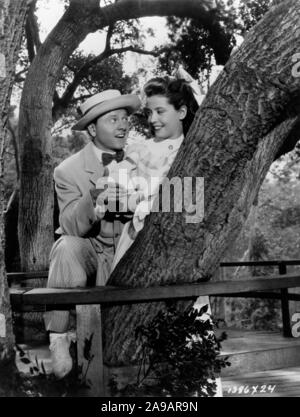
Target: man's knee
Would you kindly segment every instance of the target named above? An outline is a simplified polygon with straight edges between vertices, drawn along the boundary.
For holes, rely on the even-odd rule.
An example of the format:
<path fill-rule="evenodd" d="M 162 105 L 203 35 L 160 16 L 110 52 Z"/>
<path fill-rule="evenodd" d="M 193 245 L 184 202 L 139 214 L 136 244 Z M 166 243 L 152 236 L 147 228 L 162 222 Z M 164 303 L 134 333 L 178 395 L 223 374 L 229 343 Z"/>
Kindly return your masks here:
<path fill-rule="evenodd" d="M 62 236 L 53 246 L 50 256 L 50 265 L 48 281 L 48 287 L 57 287 L 55 286 L 67 287 L 86 286 L 87 280 L 94 277 L 97 267 L 97 260 L 96 255 L 93 254 L 93 249 L 88 239 L 72 236 Z"/>
<path fill-rule="evenodd" d="M 85 243 L 86 245 L 85 239 L 79 237 L 71 236 L 63 236 L 57 240 L 54 244 L 51 251 L 50 256 L 50 262 L 53 258 L 61 256 L 66 259 L 73 258 L 79 259 L 82 254 Z"/>

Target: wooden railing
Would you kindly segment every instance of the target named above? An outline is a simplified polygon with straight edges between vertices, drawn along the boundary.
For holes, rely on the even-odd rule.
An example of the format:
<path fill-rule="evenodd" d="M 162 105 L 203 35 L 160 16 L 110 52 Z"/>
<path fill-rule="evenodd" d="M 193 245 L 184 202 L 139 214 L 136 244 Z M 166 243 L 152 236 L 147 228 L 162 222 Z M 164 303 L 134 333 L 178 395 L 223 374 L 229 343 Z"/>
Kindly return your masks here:
<path fill-rule="evenodd" d="M 283 327 L 283 333 L 285 337 L 291 337 L 291 329 L 289 307 L 289 300 L 300 301 L 300 294 L 290 294 L 287 289 L 300 286 L 300 276 L 296 274 L 287 274 L 287 266 L 293 266 L 300 265 L 300 260 L 275 260 L 271 261 L 220 262 L 220 268 L 248 266 L 277 266 L 279 275 L 252 277 L 245 279 L 202 282 L 198 284 L 191 284 L 160 286 L 144 288 L 104 287 L 73 289 L 49 289 L 44 288 L 32 289 L 25 287 L 11 290 L 12 304 L 16 306 L 22 306 L 28 310 L 38 306 L 51 304 L 64 306 L 68 304 L 90 304 L 97 303 L 104 304 L 137 303 L 173 299 L 192 299 L 202 295 L 207 295 L 219 297 L 265 298 L 281 300 L 281 304 Z M 33 272 L 27 272 L 7 273 L 10 284 L 23 284 L 30 279 L 47 278 L 49 271 L 37 271 Z"/>
<path fill-rule="evenodd" d="M 287 274 L 287 265 L 300 265 L 300 260 L 281 261 L 247 262 L 221 262 L 220 267 L 247 266 L 265 266 L 276 265 L 279 269 L 279 275 L 255 277 L 245 279 L 202 282 L 193 284 L 158 286 L 144 288 L 104 287 L 61 289 L 49 288 L 30 288 L 21 285 L 32 279 L 48 277 L 48 271 L 25 273 L 8 273 L 8 279 L 11 286 L 10 291 L 12 305 L 14 309 L 32 310 L 39 307 L 51 306 L 56 309 L 65 309 L 75 305 L 77 317 L 77 338 L 78 362 L 84 366 L 88 366 L 86 359 L 80 352 L 84 352 L 84 341 L 93 334 L 93 341 L 96 366 L 90 368 L 88 376 L 92 383 L 89 395 L 94 396 L 105 395 L 105 369 L 103 365 L 102 350 L 101 305 L 111 305 L 145 303 L 156 301 L 173 300 L 196 300 L 198 296 L 207 295 L 221 297 L 247 297 L 280 299 L 282 308 L 283 330 L 284 336 L 291 337 L 289 310 L 289 300 L 300 301 L 300 294 L 290 294 L 287 289 L 300 287 L 300 274 Z"/>
<path fill-rule="evenodd" d="M 291 337 L 291 323 L 289 307 L 289 300 L 299 301 L 300 299 L 298 294 L 289 294 L 288 289 L 289 287 L 286 288 L 282 288 L 280 292 L 280 298 L 277 294 L 271 293 L 250 294 L 246 296 L 256 298 L 281 299 L 281 306 L 283 329 L 283 335 L 286 337 Z M 221 262 L 219 267 L 237 267 L 248 266 L 252 267 L 257 266 L 277 266 L 280 275 L 287 275 L 287 266 L 296 266 L 300 265 L 300 260 L 275 260 L 273 261 L 255 261 L 233 262 Z"/>

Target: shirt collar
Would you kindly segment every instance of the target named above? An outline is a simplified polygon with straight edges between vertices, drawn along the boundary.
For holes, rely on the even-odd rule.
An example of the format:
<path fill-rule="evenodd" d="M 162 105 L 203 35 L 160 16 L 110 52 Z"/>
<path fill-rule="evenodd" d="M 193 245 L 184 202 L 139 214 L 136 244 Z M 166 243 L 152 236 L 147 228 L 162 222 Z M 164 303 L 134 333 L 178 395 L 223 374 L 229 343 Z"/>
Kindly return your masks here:
<path fill-rule="evenodd" d="M 111 151 L 104 151 L 99 148 L 92 142 L 94 152 L 98 160 L 102 163 L 102 155 L 104 152 L 107 153 L 112 153 L 112 154 L 115 152 Z"/>

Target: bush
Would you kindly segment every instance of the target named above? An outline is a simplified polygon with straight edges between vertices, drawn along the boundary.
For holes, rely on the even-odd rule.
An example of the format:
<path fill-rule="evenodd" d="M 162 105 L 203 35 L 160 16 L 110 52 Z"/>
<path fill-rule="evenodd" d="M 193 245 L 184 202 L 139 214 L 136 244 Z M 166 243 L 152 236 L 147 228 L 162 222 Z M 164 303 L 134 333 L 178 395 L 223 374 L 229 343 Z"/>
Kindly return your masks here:
<path fill-rule="evenodd" d="M 219 358 L 221 343 L 227 336 L 224 332 L 218 339 L 214 331 L 215 324 L 207 312 L 209 306 L 202 307 L 200 311 L 192 307 L 183 312 L 177 310 L 174 304 L 167 306 L 166 311 L 161 311 L 149 324 L 138 327 L 136 331 L 136 339 L 140 346 L 140 357 L 139 370 L 136 382 L 119 389 L 114 378 L 111 382 L 112 392 L 117 395 L 128 396 L 134 395 L 165 396 L 195 396 L 204 397 L 213 396 L 216 392 L 216 379 L 222 368 L 230 365 L 226 358 Z"/>

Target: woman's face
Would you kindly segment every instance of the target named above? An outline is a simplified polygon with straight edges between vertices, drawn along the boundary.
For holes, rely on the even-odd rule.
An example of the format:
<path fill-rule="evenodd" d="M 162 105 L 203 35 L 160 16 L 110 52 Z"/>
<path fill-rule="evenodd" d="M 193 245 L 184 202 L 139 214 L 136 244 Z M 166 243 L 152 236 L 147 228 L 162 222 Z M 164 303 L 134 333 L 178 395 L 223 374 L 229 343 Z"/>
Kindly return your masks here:
<path fill-rule="evenodd" d="M 147 98 L 145 111 L 148 119 L 148 121 L 153 129 L 156 138 L 161 140 L 168 139 L 175 139 L 179 137 L 183 132 L 183 128 L 182 121 L 186 115 L 187 110 L 186 106 L 181 106 L 180 110 L 176 110 L 174 106 L 170 104 L 168 98 L 164 96 L 159 95 L 155 95 Z"/>

